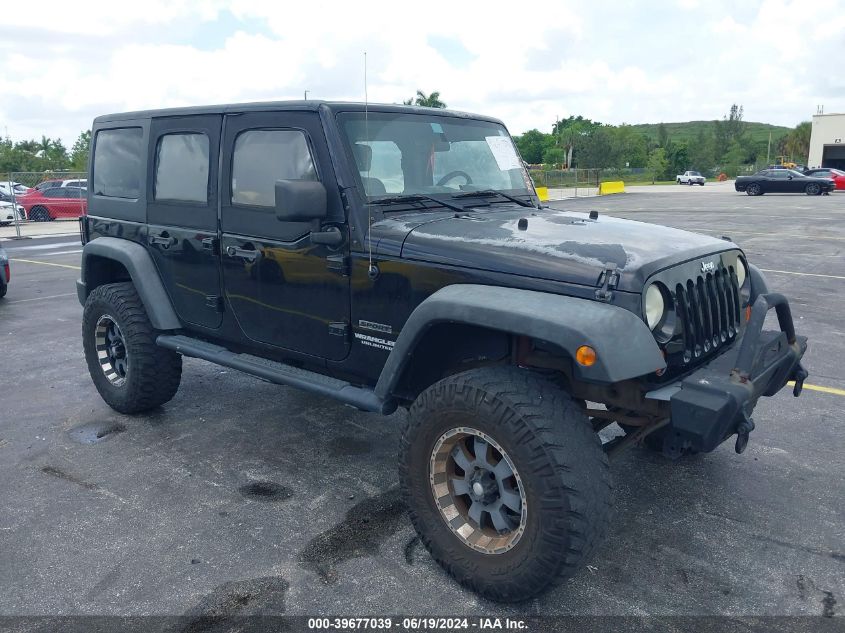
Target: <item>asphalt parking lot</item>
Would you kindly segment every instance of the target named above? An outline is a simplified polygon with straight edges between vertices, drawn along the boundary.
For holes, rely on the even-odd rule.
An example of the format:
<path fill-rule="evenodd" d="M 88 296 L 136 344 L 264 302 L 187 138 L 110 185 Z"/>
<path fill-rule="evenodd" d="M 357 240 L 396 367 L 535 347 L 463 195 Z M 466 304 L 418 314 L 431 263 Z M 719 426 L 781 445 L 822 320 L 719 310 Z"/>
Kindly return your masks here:
<path fill-rule="evenodd" d="M 757 405 L 755 431 L 745 455 L 735 455 L 731 441 L 710 454 L 672 462 L 636 448 L 614 460 L 615 514 L 610 535 L 588 568 L 547 595 L 523 605 L 495 605 L 461 589 L 440 570 L 417 540 L 398 497 L 395 458 L 403 412 L 383 419 L 292 389 L 275 386 L 198 360 L 186 359 L 181 389 L 173 401 L 151 415 L 131 417 L 115 413 L 99 398 L 88 375 L 79 340 L 81 309 L 74 294 L 81 248 L 73 235 L 3 242 L 12 260 L 12 284 L 0 307 L 0 400 L 0 615 L 86 614 L 220 616 L 260 613 L 297 615 L 476 614 L 508 616 L 557 615 L 842 615 L 845 598 L 845 317 L 845 193 L 817 198 L 773 194 L 750 199 L 727 188 L 641 187 L 625 195 L 554 202 L 557 207 L 619 216 L 732 237 L 767 275 L 771 288 L 789 297 L 798 330 L 810 339 L 805 362 L 812 387 L 796 400 L 787 389 Z"/>

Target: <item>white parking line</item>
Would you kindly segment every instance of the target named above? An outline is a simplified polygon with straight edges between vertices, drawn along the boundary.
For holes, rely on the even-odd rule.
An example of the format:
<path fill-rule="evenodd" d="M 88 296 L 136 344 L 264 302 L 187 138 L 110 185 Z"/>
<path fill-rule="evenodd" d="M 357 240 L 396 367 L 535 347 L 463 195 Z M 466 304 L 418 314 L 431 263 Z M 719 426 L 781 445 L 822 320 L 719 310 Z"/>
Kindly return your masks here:
<path fill-rule="evenodd" d="M 778 270 L 772 269 L 763 269 L 759 269 L 764 272 L 774 273 L 795 275 L 802 276 L 811 276 L 827 278 L 845 280 L 845 276 L 832 275 L 815 273 L 805 273 L 799 272 Z"/>
<path fill-rule="evenodd" d="M 77 293 L 65 293 L 63 294 L 32 298 L 9 301 L 8 300 L 7 304 L 14 304 L 28 302 L 47 300 L 57 298 L 61 298 L 71 296 L 77 296 Z"/>
<path fill-rule="evenodd" d="M 44 257 L 56 256 L 60 255 L 73 254 L 77 254 L 83 252 L 82 248 L 75 250 L 61 251 L 46 253 L 40 253 L 39 256 Z"/>
<path fill-rule="evenodd" d="M 11 252 L 21 250 L 47 250 L 55 248 L 60 248 L 70 246 L 79 246 L 80 244 L 78 240 L 76 241 L 72 241 L 56 243 L 24 246 L 7 246 L 6 250 Z"/>

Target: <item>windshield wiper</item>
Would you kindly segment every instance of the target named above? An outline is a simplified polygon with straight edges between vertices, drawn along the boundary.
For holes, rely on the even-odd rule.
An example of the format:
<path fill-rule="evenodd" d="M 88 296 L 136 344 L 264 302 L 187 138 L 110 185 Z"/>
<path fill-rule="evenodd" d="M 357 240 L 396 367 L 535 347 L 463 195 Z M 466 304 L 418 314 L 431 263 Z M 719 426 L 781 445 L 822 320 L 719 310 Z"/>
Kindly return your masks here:
<path fill-rule="evenodd" d="M 457 199 L 473 197 L 481 197 L 500 196 L 513 202 L 514 202 L 523 207 L 540 208 L 529 202 L 497 190 L 489 189 L 483 189 L 485 190 L 471 191 L 458 194 L 454 194 L 450 197 Z"/>
<path fill-rule="evenodd" d="M 370 204 L 376 205 L 399 204 L 404 203 L 421 202 L 425 200 L 434 202 L 440 205 L 459 212 L 463 212 L 467 210 L 464 206 L 448 202 L 435 197 L 422 194 L 409 194 L 405 195 L 394 196 L 371 201 Z"/>

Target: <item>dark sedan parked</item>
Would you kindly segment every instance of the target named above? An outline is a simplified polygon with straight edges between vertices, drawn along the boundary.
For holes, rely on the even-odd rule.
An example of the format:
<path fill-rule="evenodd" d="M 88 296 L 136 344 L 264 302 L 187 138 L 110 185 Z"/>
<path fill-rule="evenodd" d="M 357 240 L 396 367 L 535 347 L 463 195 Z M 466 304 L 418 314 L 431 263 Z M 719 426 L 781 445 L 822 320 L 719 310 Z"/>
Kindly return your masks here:
<path fill-rule="evenodd" d="M 804 193 L 808 195 L 820 195 L 834 190 L 834 182 L 827 178 L 810 177 L 796 171 L 788 169 L 765 169 L 751 176 L 741 176 L 736 178 L 735 185 L 736 192 L 745 192 L 751 196 L 761 195 L 765 193 Z"/>

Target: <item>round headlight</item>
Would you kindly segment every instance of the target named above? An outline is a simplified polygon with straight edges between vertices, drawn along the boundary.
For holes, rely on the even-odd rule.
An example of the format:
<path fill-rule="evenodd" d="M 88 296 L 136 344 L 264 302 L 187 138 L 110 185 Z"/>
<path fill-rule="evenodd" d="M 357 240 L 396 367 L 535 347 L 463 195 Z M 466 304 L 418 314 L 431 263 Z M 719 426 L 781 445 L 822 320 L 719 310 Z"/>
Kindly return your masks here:
<path fill-rule="evenodd" d="M 747 277 L 747 271 L 746 266 L 741 258 L 737 258 L 736 270 L 737 280 L 740 288 L 742 287 Z"/>
<path fill-rule="evenodd" d="M 652 284 L 647 289 L 645 295 L 645 314 L 647 324 L 651 330 L 654 330 L 660 322 L 665 312 L 665 300 L 662 292 L 656 284 Z"/>

